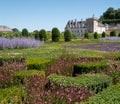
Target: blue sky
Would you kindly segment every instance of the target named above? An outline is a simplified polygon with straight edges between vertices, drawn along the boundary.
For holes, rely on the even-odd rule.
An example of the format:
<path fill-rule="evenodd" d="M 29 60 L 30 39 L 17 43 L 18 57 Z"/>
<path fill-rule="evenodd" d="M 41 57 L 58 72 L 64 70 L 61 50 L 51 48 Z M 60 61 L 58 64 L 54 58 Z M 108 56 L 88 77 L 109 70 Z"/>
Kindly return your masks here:
<path fill-rule="evenodd" d="M 77 19 L 77 20 L 81 20 L 81 18 L 84 20 L 89 17 L 90 17 L 94 14 L 95 16 L 99 18 L 102 13 L 106 11 L 109 8 L 107 7 L 112 7 L 116 9 L 120 8 L 120 0 L 0 0 L 0 25 L 6 25 L 10 27 L 11 28 L 17 28 L 21 31 L 23 28 L 27 28 L 30 32 L 31 31 L 43 29 L 49 31 L 54 27 L 58 27 L 60 31 L 63 31 L 66 24 L 68 20 Z"/>

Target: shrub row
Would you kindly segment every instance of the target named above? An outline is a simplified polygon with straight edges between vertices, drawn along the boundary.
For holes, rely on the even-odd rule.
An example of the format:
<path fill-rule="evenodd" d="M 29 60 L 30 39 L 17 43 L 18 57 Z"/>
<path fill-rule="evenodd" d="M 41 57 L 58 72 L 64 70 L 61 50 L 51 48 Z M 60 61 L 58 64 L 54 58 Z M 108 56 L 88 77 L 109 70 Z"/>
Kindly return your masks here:
<path fill-rule="evenodd" d="M 13 87 L 2 89 L 0 89 L 0 104 L 23 104 L 25 99 L 27 95 L 26 91 L 22 88 L 20 87 L 15 86 Z"/>
<path fill-rule="evenodd" d="M 114 85 L 109 87 L 100 93 L 95 95 L 96 96 L 94 96 L 90 98 L 89 99 L 88 101 L 80 103 L 81 104 L 119 104 L 120 102 L 120 84 L 116 84 L 118 85 Z"/>
<path fill-rule="evenodd" d="M 17 85 L 24 84 L 27 79 L 31 76 L 45 76 L 45 72 L 44 71 L 32 70 L 22 70 L 20 71 L 16 71 L 13 75 L 13 79 L 14 85 Z"/>
<path fill-rule="evenodd" d="M 85 86 L 92 90 L 95 90 L 96 92 L 96 93 L 102 90 L 102 89 L 107 87 L 112 84 L 112 78 L 106 75 L 94 74 L 87 74 L 81 75 L 77 77 L 73 77 L 59 76 L 55 74 L 50 74 L 52 75 L 48 76 L 48 78 L 50 81 L 51 84 L 52 82 L 59 86 L 59 85 L 63 85 L 64 87 L 79 86 L 77 87 Z"/>
<path fill-rule="evenodd" d="M 26 60 L 27 68 L 30 69 L 42 70 L 46 69 L 47 64 L 50 62 L 50 59 L 44 59 L 36 57 L 31 57 L 33 58 L 28 57 L 30 58 L 26 58 Z"/>
<path fill-rule="evenodd" d="M 75 74 L 89 73 L 90 71 L 94 71 L 96 73 L 101 71 L 102 70 L 106 70 L 108 67 L 108 65 L 106 61 L 101 61 L 97 62 L 93 62 L 85 63 L 75 64 L 73 70 L 73 76 L 77 75 Z"/>
<path fill-rule="evenodd" d="M 10 58 L 11 57 L 8 57 L 4 58 L 0 58 L 0 65 L 1 67 L 4 63 L 5 62 L 9 63 L 16 62 L 24 62 L 26 60 L 23 58 L 18 57 Z"/>

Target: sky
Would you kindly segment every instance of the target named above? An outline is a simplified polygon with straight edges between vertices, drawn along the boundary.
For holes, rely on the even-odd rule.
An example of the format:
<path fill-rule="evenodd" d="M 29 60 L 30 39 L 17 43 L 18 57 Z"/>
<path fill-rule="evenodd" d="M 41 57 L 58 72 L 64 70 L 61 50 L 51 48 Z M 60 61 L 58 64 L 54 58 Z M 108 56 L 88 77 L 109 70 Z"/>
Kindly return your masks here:
<path fill-rule="evenodd" d="M 26 28 L 31 32 L 35 30 L 39 30 L 44 29 L 47 31 L 51 31 L 53 27 L 57 27 L 60 31 L 64 31 L 64 29 L 69 19 L 70 20 L 75 20 L 75 19 L 79 20 L 83 19 L 84 20 L 87 18 L 92 17 L 93 15 L 98 18 L 110 7 L 112 7 L 115 9 L 116 9 L 120 8 L 120 0 L 0 0 L 0 25 L 5 25 L 11 28 L 17 28 L 21 31 L 24 28 Z"/>

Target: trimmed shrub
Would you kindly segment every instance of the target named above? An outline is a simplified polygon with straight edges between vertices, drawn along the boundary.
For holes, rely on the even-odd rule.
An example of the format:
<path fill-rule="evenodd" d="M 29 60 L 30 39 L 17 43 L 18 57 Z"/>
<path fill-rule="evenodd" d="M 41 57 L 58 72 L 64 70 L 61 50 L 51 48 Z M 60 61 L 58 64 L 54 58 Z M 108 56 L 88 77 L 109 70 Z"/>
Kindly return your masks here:
<path fill-rule="evenodd" d="M 54 83 L 59 86 L 60 85 L 62 84 L 64 87 L 79 86 L 77 87 L 85 86 L 92 90 L 95 90 L 96 92 L 97 93 L 102 90 L 102 89 L 107 87 L 112 84 L 112 78 L 106 75 L 94 74 L 85 74 L 77 77 L 73 77 L 59 76 L 55 74 L 50 74 L 52 75 L 48 76 L 49 81 L 50 79 L 50 84 L 51 82 Z"/>
<path fill-rule="evenodd" d="M 46 36 L 46 31 L 43 29 L 39 31 L 39 39 L 42 41 L 46 41 L 47 37 Z"/>
<path fill-rule="evenodd" d="M 15 86 L 13 87 L 2 89 L 0 89 L 0 104 L 23 104 L 25 100 L 26 96 L 27 98 L 27 93 L 24 89 L 20 87 Z"/>
<path fill-rule="evenodd" d="M 60 30 L 59 32 L 58 28 L 53 28 L 52 31 L 52 41 L 54 42 L 58 42 L 60 38 Z"/>
<path fill-rule="evenodd" d="M 96 31 L 94 34 L 94 39 L 98 39 L 98 33 Z"/>
<path fill-rule="evenodd" d="M 39 76 L 45 76 L 45 72 L 44 71 L 32 70 L 20 70 L 22 71 L 17 71 L 13 74 L 13 78 L 14 82 L 13 80 L 15 86 L 16 85 L 24 84 L 27 79 L 31 76 L 36 76 L 34 75 Z"/>
<path fill-rule="evenodd" d="M 85 39 L 89 39 L 89 33 L 87 32 L 85 32 L 84 37 Z"/>
<path fill-rule="evenodd" d="M 118 37 L 120 37 L 120 33 L 119 32 Z"/>
<path fill-rule="evenodd" d="M 102 70 L 106 70 L 108 67 L 108 65 L 106 61 L 101 61 L 97 62 L 93 62 L 85 63 L 75 64 L 73 70 L 73 76 L 77 75 L 75 74 L 89 73 L 90 71 L 94 71 L 96 73 L 101 71 Z"/>
<path fill-rule="evenodd" d="M 106 35 L 106 33 L 104 32 L 102 32 L 102 37 L 103 39 Z"/>
<path fill-rule="evenodd" d="M 28 69 L 32 69 L 41 70 L 45 70 L 47 65 L 51 60 L 49 59 L 45 59 L 34 57 L 32 58 L 28 57 L 30 58 L 26 58 L 26 64 Z"/>
<path fill-rule="evenodd" d="M 64 34 L 64 38 L 65 42 L 67 42 L 71 41 L 72 36 L 70 31 L 69 30 L 65 30 Z"/>
<path fill-rule="evenodd" d="M 80 104 L 119 104 L 120 102 L 120 84 L 116 84 L 118 85 L 114 85 L 109 87 L 100 93 L 95 95 L 95 96 L 89 98 L 89 100 L 85 102 L 81 102 Z"/>
<path fill-rule="evenodd" d="M 113 29 L 110 33 L 111 38 L 112 36 L 116 36 L 117 34 L 118 33 L 114 30 Z"/>
<path fill-rule="evenodd" d="M 4 62 L 10 64 L 14 62 L 24 62 L 26 60 L 24 58 L 16 57 L 12 58 L 8 57 L 10 58 L 7 57 L 5 58 L 0 58 L 0 66 L 3 66 Z"/>
<path fill-rule="evenodd" d="M 29 35 L 28 31 L 25 27 L 22 31 L 22 36 L 24 37 L 28 37 Z"/>

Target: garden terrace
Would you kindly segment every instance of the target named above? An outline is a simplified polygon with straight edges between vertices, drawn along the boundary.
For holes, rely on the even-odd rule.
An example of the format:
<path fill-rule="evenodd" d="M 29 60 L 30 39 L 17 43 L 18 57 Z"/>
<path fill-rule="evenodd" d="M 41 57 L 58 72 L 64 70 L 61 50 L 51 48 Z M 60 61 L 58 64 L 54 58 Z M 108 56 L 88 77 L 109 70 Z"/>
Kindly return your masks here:
<path fill-rule="evenodd" d="M 18 97 L 18 101 L 25 104 L 45 104 L 43 103 L 50 104 L 74 104 L 75 102 L 79 102 L 88 101 L 88 98 L 93 96 L 97 94 L 100 94 L 106 90 L 103 90 L 114 84 L 118 84 L 120 81 L 120 53 L 118 52 L 106 51 L 102 51 L 90 49 L 76 48 L 64 48 L 65 45 L 67 47 L 72 46 L 78 46 L 93 45 L 98 44 L 97 48 L 98 47 L 102 45 L 113 44 L 113 42 L 107 42 L 99 43 L 103 41 L 104 40 L 96 40 L 78 39 L 70 42 L 61 42 L 55 43 L 51 42 L 47 42 L 39 47 L 30 48 L 22 49 L 8 49 L 0 50 L 0 88 L 1 88 L 0 92 L 5 93 L 3 99 L 3 95 L 0 96 L 3 100 L 1 101 L 6 103 L 4 104 L 10 103 L 14 104 L 14 102 L 20 104 L 17 102 L 13 101 L 13 99 L 17 99 Z M 78 65 L 79 67 L 79 64 L 84 64 L 83 67 L 88 67 L 86 68 L 90 69 L 87 73 L 85 72 L 81 73 L 75 77 L 72 77 L 72 76 L 74 65 Z M 13 91 L 24 93 L 20 95 L 16 93 L 13 98 L 10 93 L 15 92 Z M 95 71 L 96 69 L 97 71 L 96 66 L 98 66 L 98 72 L 100 73 L 92 73 L 93 66 Z M 5 90 L 10 88 L 11 92 L 6 92 Z M 20 91 L 14 90 L 14 86 L 16 90 L 18 87 L 18 89 Z M 115 93 L 119 91 L 116 87 L 116 91 Z M 118 40 L 115 44 L 119 44 Z M 102 69 L 101 67 L 103 64 L 104 68 Z M 112 90 L 113 86 L 112 88 L 111 86 L 111 92 Z M 105 62 L 104 64 L 104 60 L 106 60 Z M 23 88 L 21 91 L 21 87 Z M 93 64 L 96 63 L 98 64 Z M 108 65 L 110 66 L 105 66 Z M 24 95 L 25 92 L 25 97 Z"/>

